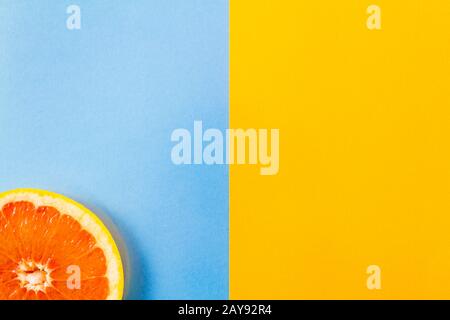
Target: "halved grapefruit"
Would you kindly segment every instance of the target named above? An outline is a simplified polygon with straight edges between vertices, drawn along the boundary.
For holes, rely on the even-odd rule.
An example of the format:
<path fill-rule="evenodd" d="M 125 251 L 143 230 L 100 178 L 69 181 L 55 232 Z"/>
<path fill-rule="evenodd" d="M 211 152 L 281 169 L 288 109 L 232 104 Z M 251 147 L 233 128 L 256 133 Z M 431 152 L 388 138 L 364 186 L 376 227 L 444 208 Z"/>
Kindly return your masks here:
<path fill-rule="evenodd" d="M 113 300 L 122 299 L 124 283 L 123 267 L 119 251 L 109 231 L 96 215 L 83 206 L 68 198 L 51 192 L 31 189 L 19 189 L 0 194 L 0 299 L 5 300 L 102 300 L 106 299 Z"/>

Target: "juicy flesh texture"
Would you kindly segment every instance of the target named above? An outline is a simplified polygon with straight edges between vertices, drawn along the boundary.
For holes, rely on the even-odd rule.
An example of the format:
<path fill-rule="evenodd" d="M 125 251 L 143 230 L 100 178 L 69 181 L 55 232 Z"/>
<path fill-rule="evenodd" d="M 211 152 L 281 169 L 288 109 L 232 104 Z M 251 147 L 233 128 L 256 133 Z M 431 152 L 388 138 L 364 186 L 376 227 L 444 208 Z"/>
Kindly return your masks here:
<path fill-rule="evenodd" d="M 61 213 L 53 207 L 46 206 L 36 207 L 31 202 L 22 201 L 8 203 L 1 208 L 0 217 L 0 300 L 12 299 L 73 300 L 102 300 L 107 298 L 109 291 L 109 282 L 105 275 L 107 270 L 106 260 L 103 250 L 96 246 L 96 239 L 88 232 L 71 216 Z"/>

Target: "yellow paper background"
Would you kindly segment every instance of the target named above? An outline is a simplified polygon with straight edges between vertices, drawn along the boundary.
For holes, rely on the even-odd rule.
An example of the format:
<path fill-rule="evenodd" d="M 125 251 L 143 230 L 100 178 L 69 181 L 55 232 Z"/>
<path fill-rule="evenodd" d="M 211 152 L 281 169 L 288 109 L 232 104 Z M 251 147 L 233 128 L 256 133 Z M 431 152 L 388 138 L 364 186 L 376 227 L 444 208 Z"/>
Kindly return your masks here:
<path fill-rule="evenodd" d="M 230 0 L 230 128 L 280 128 L 280 173 L 275 176 L 261 176 L 256 166 L 230 166 L 230 298 L 236 299 L 335 299 L 450 298 L 450 0 L 384 0 L 374 1 L 352 0 Z M 382 30 L 371 31 L 366 28 L 366 8 L 372 4 L 380 5 L 382 12 Z M 382 290 L 372 291 L 366 288 L 366 268 L 374 263 L 382 269 Z"/>

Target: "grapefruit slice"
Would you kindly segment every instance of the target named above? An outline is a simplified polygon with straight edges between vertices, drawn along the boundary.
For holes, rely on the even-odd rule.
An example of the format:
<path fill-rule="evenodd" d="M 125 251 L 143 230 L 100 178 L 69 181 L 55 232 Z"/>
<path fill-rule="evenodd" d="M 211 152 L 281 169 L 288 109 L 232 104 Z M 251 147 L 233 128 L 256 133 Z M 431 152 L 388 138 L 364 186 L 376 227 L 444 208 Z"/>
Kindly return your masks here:
<path fill-rule="evenodd" d="M 122 299 L 124 283 L 123 267 L 119 251 L 109 231 L 96 215 L 83 206 L 61 195 L 45 191 L 30 189 L 20 189 L 0 194 L 0 299 L 5 300 L 115 300 Z"/>

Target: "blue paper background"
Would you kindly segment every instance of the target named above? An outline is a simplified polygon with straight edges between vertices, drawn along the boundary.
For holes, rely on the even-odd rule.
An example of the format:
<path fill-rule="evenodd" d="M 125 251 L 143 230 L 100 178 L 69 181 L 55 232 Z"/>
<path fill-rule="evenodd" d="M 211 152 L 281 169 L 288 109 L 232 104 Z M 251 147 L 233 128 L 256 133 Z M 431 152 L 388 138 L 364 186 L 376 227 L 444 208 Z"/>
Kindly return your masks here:
<path fill-rule="evenodd" d="M 203 120 L 204 126 L 225 129 L 228 125 L 228 0 L 99 0 L 95 1 L 13 0 L 0 0 L 0 190 L 23 187 L 40 188 L 64 194 L 111 218 L 128 246 L 131 275 L 128 299 L 228 299 L 228 170 L 226 166 L 174 166 L 170 158 L 172 129 L 184 127 L 192 130 L 193 120 Z M 75 3 L 81 7 L 82 29 L 77 31 L 66 30 L 66 7 Z"/>

